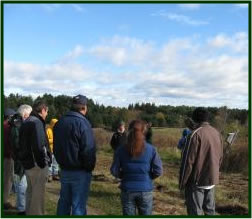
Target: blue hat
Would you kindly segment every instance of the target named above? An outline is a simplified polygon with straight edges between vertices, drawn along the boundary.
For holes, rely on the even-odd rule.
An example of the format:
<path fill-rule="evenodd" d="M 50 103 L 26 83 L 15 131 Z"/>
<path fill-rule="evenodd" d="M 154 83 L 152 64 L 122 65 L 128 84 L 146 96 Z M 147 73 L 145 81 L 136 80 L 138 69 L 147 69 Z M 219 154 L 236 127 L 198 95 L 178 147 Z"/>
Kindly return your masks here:
<path fill-rule="evenodd" d="M 73 99 L 73 104 L 87 105 L 87 100 L 86 96 L 80 95 L 76 95 L 78 96 L 74 96 Z"/>
<path fill-rule="evenodd" d="M 11 116 L 15 114 L 16 113 L 13 109 L 9 108 L 5 108 L 7 109 L 4 109 L 4 116 Z"/>

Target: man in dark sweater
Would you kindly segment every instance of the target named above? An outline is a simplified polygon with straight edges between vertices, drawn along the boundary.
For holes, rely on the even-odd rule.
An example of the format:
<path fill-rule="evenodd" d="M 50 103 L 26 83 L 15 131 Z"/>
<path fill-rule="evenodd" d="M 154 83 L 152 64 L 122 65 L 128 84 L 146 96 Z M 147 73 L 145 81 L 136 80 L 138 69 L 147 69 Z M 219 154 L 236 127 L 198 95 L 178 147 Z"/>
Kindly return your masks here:
<path fill-rule="evenodd" d="M 117 130 L 113 135 L 111 139 L 111 140 L 110 144 L 112 148 L 114 151 L 115 152 L 117 148 L 121 145 L 122 145 L 126 144 L 127 140 L 127 136 L 125 130 L 125 123 L 122 121 L 121 121 L 118 123 Z"/>
<path fill-rule="evenodd" d="M 30 115 L 22 124 L 20 128 L 19 135 L 20 152 L 19 155 L 20 160 L 25 170 L 25 174 L 27 179 L 26 204 L 26 215 L 44 215 L 44 210 L 45 186 L 47 181 L 48 171 L 48 167 L 51 162 L 51 155 L 49 151 L 49 147 L 45 127 L 45 120 L 47 116 L 48 112 L 48 107 L 45 102 L 41 101 L 37 101 L 33 106 L 33 110 Z"/>

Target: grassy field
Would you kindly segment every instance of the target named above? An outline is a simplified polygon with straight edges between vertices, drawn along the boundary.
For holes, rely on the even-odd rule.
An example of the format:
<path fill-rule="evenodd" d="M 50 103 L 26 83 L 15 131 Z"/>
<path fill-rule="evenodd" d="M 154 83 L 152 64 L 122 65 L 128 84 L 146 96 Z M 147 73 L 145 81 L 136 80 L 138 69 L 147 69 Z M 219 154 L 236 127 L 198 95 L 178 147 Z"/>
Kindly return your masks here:
<path fill-rule="evenodd" d="M 186 211 L 184 203 L 184 195 L 178 188 L 178 176 L 180 161 L 180 152 L 176 148 L 178 140 L 181 135 L 181 129 L 169 128 L 153 128 L 153 143 L 157 148 L 163 162 L 164 170 L 164 175 L 155 180 L 153 193 L 154 197 L 154 202 L 153 215 L 186 215 Z M 112 134 L 111 132 L 100 129 L 96 129 L 95 134 L 97 141 L 98 150 L 97 155 L 97 164 L 93 173 L 93 177 L 88 204 L 88 214 L 93 215 L 121 215 L 122 213 L 121 209 L 119 184 L 110 174 L 109 169 L 112 161 L 113 153 L 109 145 Z M 248 177 L 245 173 L 234 171 L 229 173 L 221 172 L 220 180 L 220 184 L 216 186 L 216 206 L 217 214 L 226 215 L 241 215 L 248 214 Z M 46 202 L 46 215 L 55 215 L 57 203 L 59 195 L 60 183 L 55 181 L 52 183 L 47 183 Z M 14 195 L 12 195 L 12 201 L 14 205 Z"/>

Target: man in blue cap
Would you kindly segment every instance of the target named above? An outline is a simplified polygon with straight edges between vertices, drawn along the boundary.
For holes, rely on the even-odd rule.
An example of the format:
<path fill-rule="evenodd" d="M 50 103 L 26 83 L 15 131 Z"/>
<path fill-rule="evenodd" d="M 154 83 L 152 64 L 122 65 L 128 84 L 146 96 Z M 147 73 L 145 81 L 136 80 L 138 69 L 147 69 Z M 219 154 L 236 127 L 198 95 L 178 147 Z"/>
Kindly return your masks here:
<path fill-rule="evenodd" d="M 87 110 L 87 98 L 82 95 L 78 95 L 73 97 L 71 111 L 61 118 L 56 124 L 53 131 L 54 135 L 53 142 L 54 146 L 53 151 L 56 159 L 61 168 L 61 178 L 60 176 L 61 186 L 60 197 L 58 202 L 57 211 L 57 215 L 87 215 L 86 207 L 91 178 L 91 173 L 95 166 L 96 160 L 96 150 L 94 136 L 91 125 L 85 117 Z"/>
<path fill-rule="evenodd" d="M 6 108 L 4 111 L 4 121 L 3 125 L 4 131 L 4 151 L 3 149 L 4 155 L 4 172 L 3 180 L 4 178 L 3 197 L 4 209 L 14 208 L 13 207 L 8 201 L 10 193 L 12 187 L 14 171 L 14 162 L 12 158 L 12 151 L 10 135 L 11 129 L 10 120 L 12 116 L 16 113 L 13 109 L 9 108 Z"/>

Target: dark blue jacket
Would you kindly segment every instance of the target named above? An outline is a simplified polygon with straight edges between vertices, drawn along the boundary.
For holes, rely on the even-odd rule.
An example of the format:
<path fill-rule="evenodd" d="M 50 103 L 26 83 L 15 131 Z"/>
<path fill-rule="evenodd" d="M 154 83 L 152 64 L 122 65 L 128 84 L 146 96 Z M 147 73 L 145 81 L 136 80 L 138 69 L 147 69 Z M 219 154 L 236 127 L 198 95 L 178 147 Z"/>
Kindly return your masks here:
<path fill-rule="evenodd" d="M 93 132 L 91 126 L 89 122 L 82 114 L 78 112 L 70 111 L 57 122 L 54 127 L 53 132 L 53 151 L 56 159 L 62 169 L 67 170 L 79 170 L 83 169 L 87 171 L 91 171 L 94 169 L 96 160 L 96 150 L 94 137 Z"/>
<path fill-rule="evenodd" d="M 35 161 L 40 168 L 44 168 L 46 165 L 50 165 L 51 161 L 51 155 L 49 151 L 48 139 L 46 133 L 45 126 L 45 122 L 37 113 L 33 112 L 31 114 L 22 124 L 19 131 L 19 136 L 20 152 L 19 154 L 21 163 L 25 169 L 30 169 L 34 167 L 35 165 Z"/>
<path fill-rule="evenodd" d="M 184 129 L 182 133 L 182 136 L 178 143 L 177 148 L 181 150 L 183 150 L 183 149 L 186 144 L 188 136 L 192 133 L 191 132 L 189 129 Z"/>
<path fill-rule="evenodd" d="M 110 171 L 114 176 L 122 179 L 120 187 L 123 191 L 131 191 L 129 192 L 137 191 L 141 192 L 152 191 L 153 187 L 152 183 L 152 179 L 162 175 L 162 163 L 156 149 L 150 144 L 145 142 L 145 148 L 143 152 L 140 156 L 136 158 L 132 158 L 129 154 L 125 146 L 121 146 L 117 149 L 115 153 L 113 162 Z"/>

